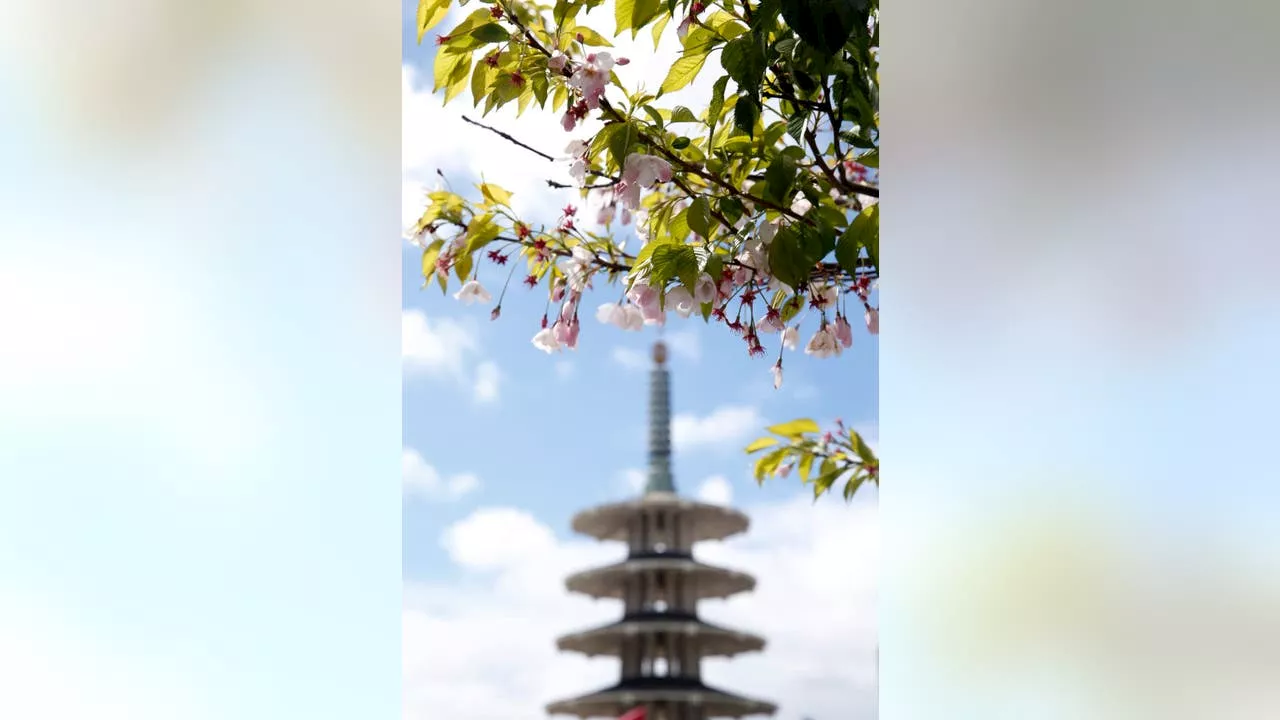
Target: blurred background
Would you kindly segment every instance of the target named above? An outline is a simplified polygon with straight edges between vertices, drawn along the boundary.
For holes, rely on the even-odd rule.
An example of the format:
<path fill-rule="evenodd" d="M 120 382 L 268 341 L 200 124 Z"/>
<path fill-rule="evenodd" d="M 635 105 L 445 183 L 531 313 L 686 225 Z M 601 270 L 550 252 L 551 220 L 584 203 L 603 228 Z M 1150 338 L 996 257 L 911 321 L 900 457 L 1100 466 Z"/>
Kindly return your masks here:
<path fill-rule="evenodd" d="M 85 5 L 0 3 L 0 591 L 0 716 L 38 718 L 392 717 L 400 711 L 401 563 L 401 181 L 402 7 L 398 4 L 109 2 Z M 1271 207 L 1277 181 L 1276 6 L 1261 2 L 985 3 L 894 4 L 883 13 L 884 233 L 878 449 L 884 459 L 878 616 L 881 718 L 1274 718 L 1277 710 L 1277 501 L 1270 414 L 1277 401 L 1277 263 Z"/>

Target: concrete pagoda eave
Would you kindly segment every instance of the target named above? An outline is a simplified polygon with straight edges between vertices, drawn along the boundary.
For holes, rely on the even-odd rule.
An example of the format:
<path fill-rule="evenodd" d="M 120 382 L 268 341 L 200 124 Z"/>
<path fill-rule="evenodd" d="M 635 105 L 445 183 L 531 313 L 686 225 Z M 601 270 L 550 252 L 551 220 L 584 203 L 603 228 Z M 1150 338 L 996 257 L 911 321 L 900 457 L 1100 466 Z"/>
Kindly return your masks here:
<path fill-rule="evenodd" d="M 634 574 L 652 570 L 681 572 L 693 580 L 692 587 L 696 599 L 721 599 L 754 589 L 757 581 L 748 574 L 703 563 L 688 557 L 647 556 L 629 558 L 617 563 L 576 573 L 566 580 L 567 590 L 600 599 L 619 599 L 623 598 L 626 579 Z"/>
<path fill-rule="evenodd" d="M 682 516 L 691 518 L 692 536 L 688 538 L 690 542 L 721 540 L 745 532 L 751 523 L 746 515 L 732 508 L 695 501 L 670 493 L 648 493 L 635 499 L 598 506 L 580 512 L 573 517 L 571 525 L 574 532 L 601 540 L 626 541 L 629 521 L 641 513 L 658 509 L 669 509 L 678 510 Z"/>
<path fill-rule="evenodd" d="M 762 651 L 765 646 L 765 640 L 759 636 L 714 625 L 692 617 L 684 618 L 655 615 L 642 618 L 626 618 L 622 621 L 565 636 L 556 641 L 559 650 L 582 653 L 589 657 L 602 656 L 620 656 L 625 638 L 656 632 L 685 634 L 697 638 L 698 656 L 703 657 L 731 657 L 745 653 Z"/>
<path fill-rule="evenodd" d="M 695 681 L 649 679 L 641 682 L 627 682 L 590 694 L 549 704 L 546 709 L 550 715 L 568 715 L 580 718 L 616 718 L 637 705 L 667 702 L 683 702 L 701 705 L 707 718 L 739 718 L 762 715 L 773 715 L 778 707 L 774 704 L 725 692 Z"/>

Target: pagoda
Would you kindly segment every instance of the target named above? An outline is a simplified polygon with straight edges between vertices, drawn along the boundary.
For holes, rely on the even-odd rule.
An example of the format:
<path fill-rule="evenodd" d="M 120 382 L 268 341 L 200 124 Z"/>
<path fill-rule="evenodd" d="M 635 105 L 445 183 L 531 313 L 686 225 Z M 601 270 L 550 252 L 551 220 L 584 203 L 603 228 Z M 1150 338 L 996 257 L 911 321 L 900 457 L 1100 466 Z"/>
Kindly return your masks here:
<path fill-rule="evenodd" d="M 760 636 L 707 623 L 698 617 L 698 600 L 727 597 L 754 589 L 755 580 L 745 573 L 701 563 L 694 558 L 693 547 L 697 542 L 723 539 L 747 531 L 748 517 L 733 509 L 677 496 L 671 469 L 669 377 L 664 344 L 654 346 L 650 393 L 649 465 L 646 486 L 638 498 L 585 510 L 572 518 L 573 531 L 604 541 L 625 541 L 629 554 L 621 562 L 578 573 L 566 579 L 568 590 L 594 597 L 622 600 L 625 613 L 620 621 L 561 637 L 557 643 L 559 650 L 620 658 L 620 682 L 582 696 L 550 703 L 547 713 L 585 718 L 616 718 L 638 707 L 646 708 L 646 720 L 701 720 L 775 714 L 776 705 L 730 693 L 702 683 L 700 668 L 703 657 L 731 657 L 763 649 L 765 642 Z"/>

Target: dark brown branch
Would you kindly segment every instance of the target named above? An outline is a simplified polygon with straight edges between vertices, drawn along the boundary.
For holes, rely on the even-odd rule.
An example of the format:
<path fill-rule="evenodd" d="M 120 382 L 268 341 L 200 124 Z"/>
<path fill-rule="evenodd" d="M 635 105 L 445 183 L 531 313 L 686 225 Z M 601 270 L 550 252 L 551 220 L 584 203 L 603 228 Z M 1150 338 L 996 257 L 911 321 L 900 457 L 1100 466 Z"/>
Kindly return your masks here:
<path fill-rule="evenodd" d="M 550 155 L 528 145 L 518 140 L 509 134 L 495 128 L 471 119 L 465 115 L 461 117 L 465 122 L 492 132 L 512 143 L 537 155 L 549 161 L 554 161 L 557 159 Z"/>

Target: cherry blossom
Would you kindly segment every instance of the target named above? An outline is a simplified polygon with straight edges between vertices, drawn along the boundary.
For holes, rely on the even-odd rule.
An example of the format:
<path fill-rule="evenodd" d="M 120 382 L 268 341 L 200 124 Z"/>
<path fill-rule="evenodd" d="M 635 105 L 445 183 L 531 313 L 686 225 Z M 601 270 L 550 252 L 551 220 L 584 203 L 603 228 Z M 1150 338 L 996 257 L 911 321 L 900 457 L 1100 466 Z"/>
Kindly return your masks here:
<path fill-rule="evenodd" d="M 609 225 L 613 220 L 615 212 L 615 205 L 610 203 L 601 207 L 597 215 L 597 223 L 600 225 Z"/>
<path fill-rule="evenodd" d="M 559 344 L 572 350 L 576 350 L 577 342 L 580 329 L 578 318 L 574 317 L 569 320 L 561 319 L 556 322 L 552 329 L 553 338 Z"/>
<path fill-rule="evenodd" d="M 864 315 L 866 326 L 869 333 L 873 335 L 878 335 L 878 308 L 867 308 Z"/>
<path fill-rule="evenodd" d="M 638 153 L 630 153 L 624 162 L 623 175 L 624 182 L 646 188 L 650 187 L 656 182 L 669 182 L 672 178 L 672 168 L 666 160 L 655 156 Z"/>
<path fill-rule="evenodd" d="M 716 298 L 717 290 L 716 283 L 709 274 L 704 273 L 698 279 L 693 292 L 693 297 L 699 304 L 703 304 L 713 302 Z"/>
<path fill-rule="evenodd" d="M 467 305 L 477 302 L 482 302 L 486 303 L 492 300 L 490 293 L 476 280 L 470 280 L 465 283 L 453 297 Z"/>
<path fill-rule="evenodd" d="M 607 52 L 601 52 L 588 55 L 585 61 L 577 66 L 569 80 L 569 85 L 580 91 L 587 109 L 597 109 L 600 105 L 600 100 L 604 93 L 614 62 L 612 56 Z"/>
<path fill-rule="evenodd" d="M 784 324 L 782 323 L 781 316 L 777 309 L 770 307 L 766 312 L 765 318 L 758 323 L 757 327 L 760 332 L 767 333 L 776 333 L 784 330 Z"/>
<path fill-rule="evenodd" d="M 843 351 L 836 336 L 833 325 L 827 324 L 820 328 L 812 337 L 805 347 L 805 353 L 818 358 L 836 357 Z"/>
<path fill-rule="evenodd" d="M 667 291 L 665 303 L 667 307 L 673 309 L 683 318 L 689 318 L 696 306 L 694 297 L 683 285 L 678 285 Z"/>
<path fill-rule="evenodd" d="M 789 326 L 782 332 L 782 343 L 784 347 L 791 350 L 795 350 L 798 345 L 799 337 L 798 328 L 795 326 Z"/>
<path fill-rule="evenodd" d="M 627 293 L 628 298 L 640 311 L 645 324 L 654 325 L 665 325 L 665 312 L 661 309 L 659 299 L 659 292 L 643 281 L 637 281 Z"/>
<path fill-rule="evenodd" d="M 842 347 L 847 348 L 851 347 L 853 342 L 852 329 L 846 318 L 842 315 L 838 314 L 834 324 L 834 332 L 837 339 Z"/>
<path fill-rule="evenodd" d="M 773 379 L 774 388 L 779 389 L 783 382 L 783 371 L 781 358 L 771 368 Z"/>
<path fill-rule="evenodd" d="M 568 59 L 562 52 L 557 51 L 548 59 L 548 67 L 553 71 L 559 73 L 564 69 Z"/>
<path fill-rule="evenodd" d="M 639 308 L 633 305 L 624 305 L 617 303 L 608 303 L 599 306 L 596 316 L 600 322 L 612 325 L 626 331 L 640 331 L 644 325 L 644 318 Z"/>
<path fill-rule="evenodd" d="M 576 291 L 581 292 L 586 286 L 594 263 L 596 258 L 595 254 L 580 244 L 573 248 L 571 257 L 563 263 L 561 267 L 571 288 Z"/>
<path fill-rule="evenodd" d="M 532 339 L 532 344 L 537 348 L 549 354 L 560 350 L 560 344 L 551 328 L 543 327 Z"/>

